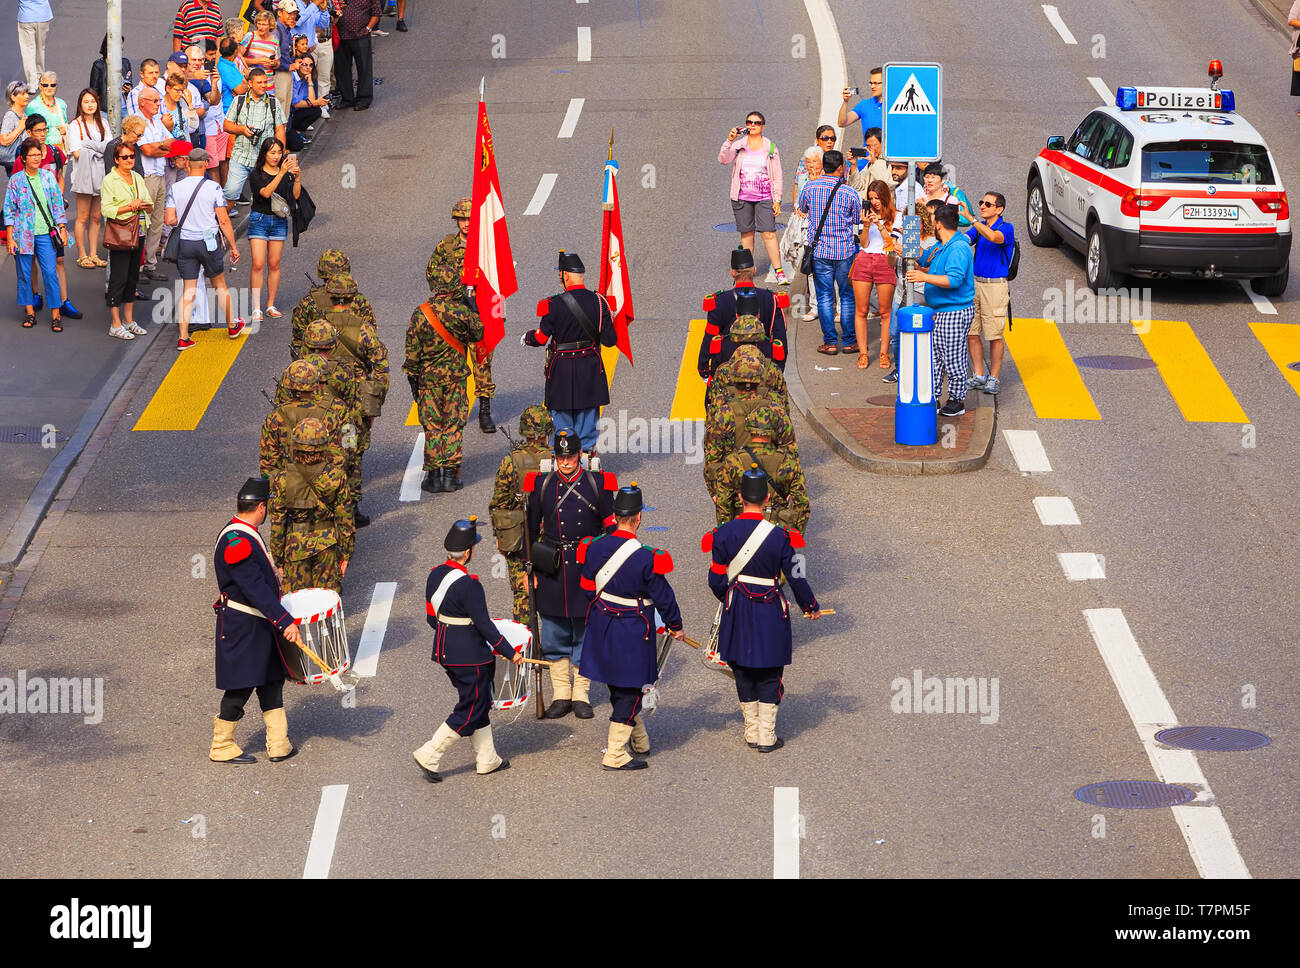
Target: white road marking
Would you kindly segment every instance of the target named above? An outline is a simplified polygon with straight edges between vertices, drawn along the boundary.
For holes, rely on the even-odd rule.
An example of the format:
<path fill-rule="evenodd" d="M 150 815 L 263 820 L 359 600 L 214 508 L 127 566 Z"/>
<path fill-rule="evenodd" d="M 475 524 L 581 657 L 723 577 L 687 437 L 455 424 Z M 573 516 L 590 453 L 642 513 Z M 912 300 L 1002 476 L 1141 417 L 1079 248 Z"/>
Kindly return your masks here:
<path fill-rule="evenodd" d="M 417 435 L 413 449 L 404 473 L 399 498 L 400 502 L 410 502 L 419 501 L 421 496 L 420 485 L 424 477 L 423 465 L 425 442 L 425 434 L 422 432 Z"/>
<path fill-rule="evenodd" d="M 585 98 L 571 98 L 557 138 L 564 139 L 572 137 L 583 106 L 585 102 Z"/>
<path fill-rule="evenodd" d="M 1110 105 L 1114 103 L 1114 97 L 1103 81 L 1098 77 L 1088 77 L 1087 79 L 1097 93 L 1101 98 L 1104 105 Z"/>
<path fill-rule="evenodd" d="M 1076 45 L 1077 41 L 1072 33 L 1062 19 L 1059 13 L 1058 9 L 1055 5 L 1041 4 L 1042 8 L 1049 21 L 1067 45 Z"/>
<path fill-rule="evenodd" d="M 397 582 L 380 582 L 375 585 L 360 642 L 357 649 L 353 668 L 357 675 L 363 677 L 374 677 L 377 672 L 377 663 L 397 586 Z"/>
<path fill-rule="evenodd" d="M 1080 525 L 1081 522 L 1070 498 L 1066 497 L 1044 497 L 1033 498 L 1033 504 L 1042 524 L 1048 526 Z"/>
<path fill-rule="evenodd" d="M 1156 732 L 1179 724 L 1177 718 L 1144 656 L 1121 610 L 1116 608 L 1083 610 L 1091 633 L 1157 774 L 1163 782 L 1184 785 L 1199 792 L 1195 801 L 1171 809 L 1197 869 L 1203 878 L 1250 878 L 1234 839 L 1192 751 L 1163 748 L 1154 738 Z"/>
<path fill-rule="evenodd" d="M 591 39 L 591 28 L 588 26 L 581 26 L 577 28 L 577 43 L 578 47 L 577 60 L 580 62 L 590 61 L 592 44 Z"/>
<path fill-rule="evenodd" d="M 774 859 L 773 874 L 774 879 L 799 879 L 799 853 L 800 825 L 798 787 L 775 787 L 773 799 L 773 855 Z"/>
<path fill-rule="evenodd" d="M 820 117 L 835 117 L 843 101 L 842 92 L 847 83 L 847 70 L 844 52 L 837 28 L 828 0 L 804 0 L 807 14 L 812 24 L 821 70 Z"/>
<path fill-rule="evenodd" d="M 1104 561 L 1097 555 L 1093 553 L 1058 553 L 1058 558 L 1066 578 L 1071 581 L 1099 580 L 1105 578 Z"/>
<path fill-rule="evenodd" d="M 321 798 L 312 833 L 310 846 L 303 874 L 303 879 L 324 879 L 328 876 L 348 788 L 348 784 L 326 786 L 322 788 Z"/>
<path fill-rule="evenodd" d="M 1013 430 L 1005 429 L 1003 433 L 1009 448 L 1022 474 L 1047 473 L 1051 472 L 1052 468 L 1037 432 L 1030 430 Z"/>
<path fill-rule="evenodd" d="M 574 1 L 578 4 L 587 4 L 589 0 L 576 0 Z"/>
<path fill-rule="evenodd" d="M 1239 282 L 1257 310 L 1263 314 L 1276 315 L 1277 311 L 1269 299 L 1257 293 L 1252 289 L 1248 280 L 1239 280 Z"/>
<path fill-rule="evenodd" d="M 557 173 L 547 173 L 542 175 L 538 185 L 523 215 L 537 215 L 541 212 L 558 177 Z"/>

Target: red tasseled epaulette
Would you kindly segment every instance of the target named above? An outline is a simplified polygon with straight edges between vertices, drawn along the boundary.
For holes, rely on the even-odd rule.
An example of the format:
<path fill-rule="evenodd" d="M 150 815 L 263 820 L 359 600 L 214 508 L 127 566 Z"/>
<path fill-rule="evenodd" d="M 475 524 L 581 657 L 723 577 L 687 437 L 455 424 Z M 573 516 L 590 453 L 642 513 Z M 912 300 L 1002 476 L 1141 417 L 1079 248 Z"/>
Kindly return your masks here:
<path fill-rule="evenodd" d="M 715 336 L 711 339 L 709 351 L 711 355 L 721 353 L 723 340 L 721 336 Z"/>
<path fill-rule="evenodd" d="M 776 296 L 776 305 L 780 308 L 784 309 L 790 307 L 790 298 L 788 293 L 778 293 Z"/>
<path fill-rule="evenodd" d="M 233 565 L 248 558 L 251 554 L 251 543 L 245 538 L 240 536 L 233 539 L 226 547 L 223 553 L 224 560 L 228 565 Z"/>
<path fill-rule="evenodd" d="M 715 309 L 716 300 L 715 298 L 715 294 L 710 294 L 703 299 L 702 307 L 703 311 L 711 311 Z"/>
<path fill-rule="evenodd" d="M 655 574 L 666 575 L 672 572 L 674 566 L 670 555 L 662 549 L 655 549 L 653 553 L 653 570 Z"/>
<path fill-rule="evenodd" d="M 805 547 L 806 543 L 804 537 L 798 529 L 792 528 L 787 529 L 792 548 L 798 549 Z"/>
<path fill-rule="evenodd" d="M 540 299 L 537 305 L 536 314 L 539 318 L 549 314 L 549 298 Z"/>
<path fill-rule="evenodd" d="M 594 591 L 596 587 L 594 580 L 589 578 L 584 575 L 580 577 L 580 587 L 585 590 Z"/>
<path fill-rule="evenodd" d="M 707 323 L 705 329 L 705 334 L 711 337 L 718 336 L 720 332 L 719 327 L 711 323 Z"/>
<path fill-rule="evenodd" d="M 701 543 L 701 551 L 704 553 L 711 553 L 716 529 L 707 532 L 702 536 Z"/>
<path fill-rule="evenodd" d="M 580 564 L 585 564 L 588 546 L 591 542 L 593 538 L 587 537 L 582 539 L 576 551 L 576 561 Z"/>
<path fill-rule="evenodd" d="M 523 490 L 526 494 L 532 492 L 535 488 L 538 472 L 534 471 L 530 471 L 526 473 L 523 483 Z"/>

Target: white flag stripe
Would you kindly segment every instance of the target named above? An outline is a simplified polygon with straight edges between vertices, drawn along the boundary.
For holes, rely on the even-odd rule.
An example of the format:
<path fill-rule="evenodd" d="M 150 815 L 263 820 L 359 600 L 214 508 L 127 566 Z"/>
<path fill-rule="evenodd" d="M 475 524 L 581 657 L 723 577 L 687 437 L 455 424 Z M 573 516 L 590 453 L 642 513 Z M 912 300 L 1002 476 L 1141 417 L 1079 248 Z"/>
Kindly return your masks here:
<path fill-rule="evenodd" d="M 496 223 L 505 217 L 504 207 L 494 188 L 490 188 L 479 210 L 478 266 L 485 279 L 494 292 L 500 293 L 496 239 Z"/>

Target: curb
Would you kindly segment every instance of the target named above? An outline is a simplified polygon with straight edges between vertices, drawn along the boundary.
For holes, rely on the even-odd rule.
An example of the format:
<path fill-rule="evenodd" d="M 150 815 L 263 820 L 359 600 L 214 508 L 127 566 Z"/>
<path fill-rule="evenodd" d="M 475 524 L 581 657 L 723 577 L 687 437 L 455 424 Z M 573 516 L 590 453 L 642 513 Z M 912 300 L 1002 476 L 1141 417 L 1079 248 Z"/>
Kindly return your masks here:
<path fill-rule="evenodd" d="M 1251 5 L 1282 33 L 1287 40 L 1290 41 L 1290 30 L 1285 20 L 1280 18 L 1276 12 L 1263 0 L 1250 0 Z"/>
<path fill-rule="evenodd" d="M 992 396 L 992 406 L 981 406 L 974 412 L 975 420 L 968 452 L 985 434 L 981 452 L 973 456 L 946 460 L 892 460 L 879 457 L 862 448 L 830 413 L 828 408 L 814 407 L 798 374 L 796 339 L 788 342 L 785 376 L 790 398 L 800 412 L 826 444 L 849 464 L 877 474 L 903 476 L 952 474 L 977 470 L 985 466 L 990 456 L 996 432 L 997 396 Z"/>

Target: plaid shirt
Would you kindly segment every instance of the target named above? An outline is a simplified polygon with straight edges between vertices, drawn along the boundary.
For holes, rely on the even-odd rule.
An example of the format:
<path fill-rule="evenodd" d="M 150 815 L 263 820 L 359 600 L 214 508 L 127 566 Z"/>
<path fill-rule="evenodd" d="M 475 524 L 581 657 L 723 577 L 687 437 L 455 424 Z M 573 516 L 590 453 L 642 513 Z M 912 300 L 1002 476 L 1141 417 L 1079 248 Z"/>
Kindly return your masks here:
<path fill-rule="evenodd" d="M 839 261 L 854 256 L 859 248 L 853 229 L 862 222 L 862 203 L 860 195 L 846 184 L 841 184 L 827 213 L 824 226 L 813 251 L 814 258 Z M 808 215 L 807 242 L 812 241 L 831 193 L 838 181 L 837 177 L 824 175 L 807 183 L 800 194 L 798 208 Z"/>
<path fill-rule="evenodd" d="M 275 137 L 275 126 L 284 124 L 284 118 L 274 93 L 268 89 L 260 100 L 253 99 L 250 95 L 237 95 L 232 102 L 229 119 L 233 124 L 245 125 L 255 130 L 261 130 L 261 137 L 255 141 L 242 134 L 236 135 L 230 159 L 246 166 L 254 166 L 263 141 Z"/>

